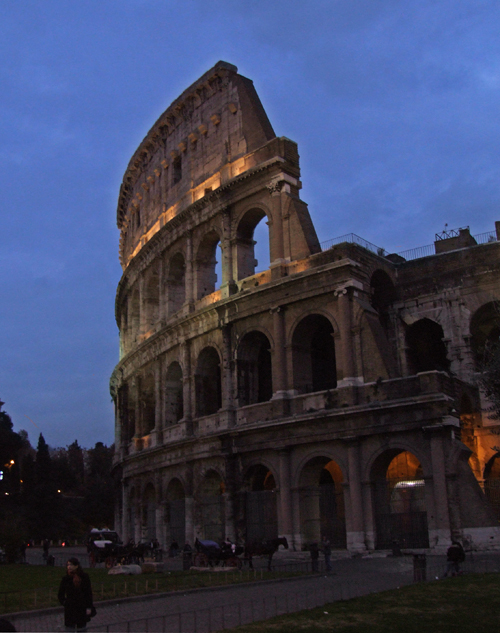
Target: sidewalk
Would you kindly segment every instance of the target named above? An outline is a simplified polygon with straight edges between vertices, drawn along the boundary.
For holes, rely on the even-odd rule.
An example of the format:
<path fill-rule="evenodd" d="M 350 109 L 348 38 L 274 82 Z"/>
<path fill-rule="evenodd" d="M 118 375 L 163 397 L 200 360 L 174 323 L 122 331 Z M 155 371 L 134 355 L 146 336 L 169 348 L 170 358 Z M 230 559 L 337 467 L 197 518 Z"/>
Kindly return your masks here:
<path fill-rule="evenodd" d="M 240 622 L 271 617 L 275 613 L 299 610 L 336 599 L 342 599 L 395 588 L 413 582 L 413 560 L 412 556 L 394 557 L 383 557 L 376 554 L 369 557 L 352 559 L 338 559 L 333 562 L 333 571 L 329 574 L 318 574 L 297 578 L 249 583 L 221 588 L 200 589 L 96 603 L 98 613 L 89 626 L 89 631 L 142 631 L 146 630 L 191 631 L 217 631 L 217 619 L 223 618 L 220 623 L 234 622 L 233 627 Z M 15 614 L 10 617 L 18 631 L 62 631 L 62 609 L 51 609 L 32 613 Z M 500 571 L 500 554 L 482 555 L 473 556 L 472 563 L 479 572 L 489 563 L 489 571 Z M 428 556 L 427 579 L 440 575 L 445 567 L 445 558 Z M 129 622 L 135 623 L 128 629 Z"/>

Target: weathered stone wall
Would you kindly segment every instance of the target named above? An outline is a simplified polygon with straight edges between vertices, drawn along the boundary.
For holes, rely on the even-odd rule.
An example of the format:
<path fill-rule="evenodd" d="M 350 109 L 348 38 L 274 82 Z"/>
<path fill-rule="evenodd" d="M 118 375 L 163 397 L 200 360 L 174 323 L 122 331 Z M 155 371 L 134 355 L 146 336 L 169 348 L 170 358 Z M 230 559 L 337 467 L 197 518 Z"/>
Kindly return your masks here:
<path fill-rule="evenodd" d="M 296 549 L 327 533 L 336 547 L 354 551 L 392 547 L 391 533 L 402 547 L 445 548 L 452 538 L 466 538 L 478 547 L 499 547 L 497 520 L 481 488 L 485 465 L 495 456 L 494 427 L 486 427 L 481 416 L 480 394 L 474 384 L 477 339 L 493 331 L 499 293 L 499 243 L 442 245 L 440 254 L 409 262 L 376 254 L 356 244 L 342 243 L 322 253 L 306 205 L 300 198 L 300 170 L 296 143 L 275 136 L 251 82 L 237 74 L 235 67 L 221 61 L 180 96 L 156 122 L 130 161 L 122 186 L 118 207 L 123 273 L 116 296 L 116 317 L 120 330 L 121 358 L 111 379 L 116 406 L 116 474 L 121 479 L 122 497 L 117 513 L 123 538 L 159 538 L 163 545 L 180 534 L 191 543 L 197 537 L 244 539 L 250 534 L 285 536 Z M 270 269 L 255 272 L 254 230 L 260 221 L 267 223 Z"/>

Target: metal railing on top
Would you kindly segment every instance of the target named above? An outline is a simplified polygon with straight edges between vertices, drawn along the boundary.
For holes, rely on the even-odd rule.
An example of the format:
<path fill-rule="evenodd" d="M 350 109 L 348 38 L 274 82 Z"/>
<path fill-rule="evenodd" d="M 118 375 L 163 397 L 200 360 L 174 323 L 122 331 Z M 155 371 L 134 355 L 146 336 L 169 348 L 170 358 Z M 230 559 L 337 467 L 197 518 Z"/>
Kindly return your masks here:
<path fill-rule="evenodd" d="M 355 243 L 380 256 L 384 257 L 390 254 L 386 250 L 373 244 L 355 234 L 351 233 L 325 241 L 320 244 L 322 251 L 325 251 L 341 243 Z M 408 261 L 424 257 L 435 255 L 435 244 L 431 244 L 395 253 L 399 256 Z M 498 241 L 495 231 L 490 231 L 472 236 L 478 245 L 494 242 Z"/>

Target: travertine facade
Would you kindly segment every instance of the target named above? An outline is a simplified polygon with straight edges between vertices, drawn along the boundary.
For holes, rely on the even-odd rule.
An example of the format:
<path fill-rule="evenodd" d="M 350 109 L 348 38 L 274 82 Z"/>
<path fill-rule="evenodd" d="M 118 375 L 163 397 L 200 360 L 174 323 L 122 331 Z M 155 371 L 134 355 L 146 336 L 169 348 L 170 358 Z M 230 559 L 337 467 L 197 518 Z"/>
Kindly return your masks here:
<path fill-rule="evenodd" d="M 130 161 L 119 196 L 120 257 L 124 272 L 117 291 L 116 314 L 121 336 L 121 359 L 110 382 L 116 405 L 116 475 L 122 485 L 116 527 L 125 539 L 158 538 L 163 545 L 203 538 L 237 540 L 284 535 L 297 550 L 326 533 L 336 547 L 356 551 L 393 546 L 444 548 L 452 537 L 462 537 L 480 547 L 500 547 L 498 519 L 484 492 L 484 479 L 495 478 L 495 422 L 481 417 L 480 395 L 474 384 L 474 366 L 487 339 L 498 334 L 500 242 L 495 234 L 488 243 L 477 245 L 467 230 L 436 243 L 436 254 L 409 261 L 347 240 L 322 251 L 301 192 L 298 146 L 290 139 L 276 137 L 251 82 L 236 73 L 236 68 L 221 61 L 180 96 L 156 122 Z M 261 220 L 268 225 L 270 267 L 255 274 L 254 230 Z M 217 258 L 221 259 L 222 279 L 217 279 Z"/>

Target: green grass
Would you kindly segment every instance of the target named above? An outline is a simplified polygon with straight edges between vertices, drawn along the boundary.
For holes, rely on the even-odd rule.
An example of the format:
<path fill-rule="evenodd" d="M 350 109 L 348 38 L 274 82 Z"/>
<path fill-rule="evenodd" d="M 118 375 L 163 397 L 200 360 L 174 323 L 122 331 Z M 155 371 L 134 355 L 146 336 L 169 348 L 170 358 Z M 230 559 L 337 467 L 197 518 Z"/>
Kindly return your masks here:
<path fill-rule="evenodd" d="M 321 607 L 231 629 L 234 632 L 257 633 L 261 632 L 284 633 L 319 633 L 323 631 L 338 633 L 489 633 L 500 630 L 500 574 L 475 574 L 433 582 L 422 583 L 346 601 L 328 604 Z"/>
<path fill-rule="evenodd" d="M 208 572 L 182 571 L 131 576 L 110 576 L 105 569 L 86 569 L 91 579 L 95 601 L 154 593 L 224 585 L 266 579 L 289 577 L 302 575 L 298 572 L 269 572 L 258 569 L 255 573 L 250 571 Z M 0 614 L 58 606 L 57 593 L 60 581 L 65 572 L 65 568 L 59 567 L 28 565 L 0 565 Z"/>

